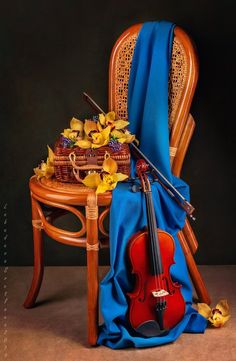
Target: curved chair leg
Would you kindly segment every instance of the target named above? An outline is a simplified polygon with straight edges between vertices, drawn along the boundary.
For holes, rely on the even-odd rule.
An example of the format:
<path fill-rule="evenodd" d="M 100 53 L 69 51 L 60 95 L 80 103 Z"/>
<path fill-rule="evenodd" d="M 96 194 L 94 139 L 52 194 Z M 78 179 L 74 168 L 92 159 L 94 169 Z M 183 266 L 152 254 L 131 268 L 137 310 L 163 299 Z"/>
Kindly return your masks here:
<path fill-rule="evenodd" d="M 182 247 L 186 260 L 189 271 L 190 276 L 196 291 L 199 301 L 205 303 L 209 305 L 211 302 L 211 300 L 201 275 L 198 269 L 194 259 L 184 235 L 182 231 L 181 230 L 178 234 L 178 238 Z"/>
<path fill-rule="evenodd" d="M 42 228 L 42 223 L 37 210 L 36 205 L 37 201 L 31 196 L 32 204 L 32 222 L 33 228 L 34 250 L 34 270 L 33 277 L 30 289 L 26 298 L 23 304 L 25 308 L 30 308 L 34 306 L 37 297 L 40 289 L 43 277 L 44 268 L 43 261 L 43 251 Z"/>
<path fill-rule="evenodd" d="M 99 289 L 98 266 L 98 253 L 99 249 L 98 236 L 98 212 L 97 201 L 95 192 L 88 194 L 87 201 L 86 212 L 87 234 L 87 287 L 88 309 L 88 341 L 90 345 L 96 345 L 98 334 L 98 305 Z"/>

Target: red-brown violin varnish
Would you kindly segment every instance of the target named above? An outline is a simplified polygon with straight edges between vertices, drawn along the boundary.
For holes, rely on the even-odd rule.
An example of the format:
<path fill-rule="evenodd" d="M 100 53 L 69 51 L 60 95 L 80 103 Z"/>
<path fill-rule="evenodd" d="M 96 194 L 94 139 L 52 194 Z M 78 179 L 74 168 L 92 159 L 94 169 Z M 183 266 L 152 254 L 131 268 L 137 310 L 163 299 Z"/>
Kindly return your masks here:
<path fill-rule="evenodd" d="M 139 333 L 146 337 L 157 336 L 164 334 L 180 322 L 184 315 L 185 311 L 185 302 L 180 290 L 181 285 L 171 280 L 170 269 L 171 265 L 174 264 L 174 239 L 170 234 L 162 230 L 157 230 L 155 214 L 153 203 L 150 183 L 147 175 L 148 165 L 142 160 L 138 160 L 136 167 L 137 173 L 140 179 L 142 188 L 145 196 L 147 211 L 147 230 L 140 231 L 132 236 L 128 244 L 128 254 L 132 268 L 132 272 L 136 277 L 133 292 L 128 294 L 130 298 L 129 311 L 129 320 L 132 327 Z"/>

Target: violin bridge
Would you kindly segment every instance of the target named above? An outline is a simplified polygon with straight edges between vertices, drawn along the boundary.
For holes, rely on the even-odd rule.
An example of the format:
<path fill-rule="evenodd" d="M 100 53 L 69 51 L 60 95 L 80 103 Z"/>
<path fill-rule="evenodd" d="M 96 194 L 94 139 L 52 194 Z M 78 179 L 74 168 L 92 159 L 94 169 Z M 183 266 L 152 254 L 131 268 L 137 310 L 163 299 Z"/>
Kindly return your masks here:
<path fill-rule="evenodd" d="M 159 297 L 163 297 L 169 295 L 169 294 L 166 290 L 162 289 L 157 291 L 152 291 L 152 295 L 157 298 Z"/>

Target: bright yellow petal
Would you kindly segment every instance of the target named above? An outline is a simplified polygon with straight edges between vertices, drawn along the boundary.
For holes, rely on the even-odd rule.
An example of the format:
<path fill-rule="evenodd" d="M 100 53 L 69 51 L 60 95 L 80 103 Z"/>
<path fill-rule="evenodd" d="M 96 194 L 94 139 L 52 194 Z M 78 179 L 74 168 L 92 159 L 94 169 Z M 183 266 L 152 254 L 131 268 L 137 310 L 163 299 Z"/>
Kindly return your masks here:
<path fill-rule="evenodd" d="M 116 140 L 120 143 L 125 143 L 126 142 L 126 138 L 122 137 Z"/>
<path fill-rule="evenodd" d="M 120 120 L 114 121 L 113 125 L 115 126 L 115 130 L 116 128 L 117 130 L 125 128 L 129 123 L 130 122 L 121 119 Z"/>
<path fill-rule="evenodd" d="M 211 309 L 207 304 L 203 303 L 198 303 L 197 306 L 198 307 L 198 311 L 201 315 L 207 319 L 210 317 L 211 313 Z"/>
<path fill-rule="evenodd" d="M 40 168 L 42 172 L 46 173 L 47 167 L 47 163 L 43 162 L 40 164 Z"/>
<path fill-rule="evenodd" d="M 88 175 L 82 180 L 83 184 L 90 188 L 95 188 L 101 183 L 101 179 L 99 174 L 97 173 L 92 173 Z"/>
<path fill-rule="evenodd" d="M 230 318 L 230 316 L 226 316 L 228 317 L 222 317 L 222 319 L 220 320 L 216 319 L 218 320 L 214 320 L 212 324 L 213 324 L 213 326 L 218 328 L 224 326 L 224 325 Z"/>
<path fill-rule="evenodd" d="M 64 137 L 69 138 L 70 133 L 71 135 L 72 129 L 68 128 L 67 129 L 63 129 L 65 130 L 61 133 Z"/>
<path fill-rule="evenodd" d="M 100 123 L 98 121 L 97 123 L 97 127 L 99 132 L 102 132 L 103 129 Z"/>
<path fill-rule="evenodd" d="M 76 138 L 78 134 L 77 131 L 73 131 L 72 129 L 68 128 L 63 130 L 65 131 L 61 133 L 63 136 L 69 139 L 74 139 Z"/>
<path fill-rule="evenodd" d="M 47 158 L 47 163 L 43 162 L 42 162 L 40 166 L 36 168 L 34 168 L 34 171 L 37 176 L 38 180 L 39 179 L 43 177 L 49 178 L 53 176 L 54 172 L 54 168 L 51 164 L 50 166 L 49 158 Z"/>
<path fill-rule="evenodd" d="M 109 138 L 110 130 L 111 132 L 111 128 L 112 127 L 108 126 L 104 129 L 103 129 L 101 133 L 104 138 L 107 139 Z"/>
<path fill-rule="evenodd" d="M 112 112 L 109 112 L 105 115 L 106 123 L 108 122 L 112 122 L 116 120 L 115 119 L 116 116 L 114 111 L 110 111 Z"/>
<path fill-rule="evenodd" d="M 103 193 L 107 191 L 108 189 L 109 191 L 109 187 L 104 183 L 102 181 L 98 186 L 96 190 L 97 195 L 99 193 Z"/>
<path fill-rule="evenodd" d="M 72 130 L 76 130 L 81 132 L 83 129 L 84 125 L 82 121 L 74 117 L 73 117 L 70 122 L 70 127 Z"/>
<path fill-rule="evenodd" d="M 88 134 L 92 131 L 96 131 L 97 133 L 98 128 L 97 130 L 97 126 L 96 122 L 95 122 L 91 120 L 85 120 L 84 126 L 84 130 L 87 135 L 90 135 Z"/>
<path fill-rule="evenodd" d="M 111 130 L 110 126 L 108 126 L 104 129 L 103 129 L 101 133 L 93 133 L 92 136 L 93 142 L 91 146 L 93 148 L 98 148 L 100 147 L 108 144 L 109 140 L 110 128 Z"/>
<path fill-rule="evenodd" d="M 105 185 L 106 183 L 107 189 L 112 190 L 116 187 L 117 182 L 114 176 L 114 174 L 103 174 L 103 182 Z"/>
<path fill-rule="evenodd" d="M 54 153 L 51 148 L 47 145 L 48 151 L 48 158 L 50 163 L 53 163 L 54 159 Z"/>
<path fill-rule="evenodd" d="M 100 144 L 96 144 L 92 143 L 91 146 L 92 149 L 96 149 L 108 144 L 108 141 L 104 141 L 104 142 Z"/>
<path fill-rule="evenodd" d="M 128 178 L 128 176 L 122 173 L 117 173 L 113 174 L 113 175 L 116 182 L 123 181 Z"/>
<path fill-rule="evenodd" d="M 117 131 L 119 130 L 115 130 L 111 132 L 111 135 L 116 138 L 118 142 L 123 143 L 125 143 L 126 139 L 126 138 L 123 132 Z"/>
<path fill-rule="evenodd" d="M 116 187 L 117 183 L 118 182 L 115 182 L 110 185 L 108 185 L 108 190 L 112 190 Z"/>
<path fill-rule="evenodd" d="M 135 135 L 132 135 L 130 132 L 126 131 L 125 133 L 126 143 L 130 143 L 134 141 L 135 137 Z"/>
<path fill-rule="evenodd" d="M 98 132 L 95 133 L 93 133 L 92 136 L 93 143 L 101 145 L 103 144 L 103 139 L 104 141 L 102 133 Z"/>
<path fill-rule="evenodd" d="M 214 313 L 214 315 L 213 316 L 209 318 L 209 320 L 213 326 L 218 328 L 224 326 L 225 323 L 230 319 L 230 315 L 229 315 L 225 317 L 223 316 L 219 313 Z"/>
<path fill-rule="evenodd" d="M 229 314 L 229 307 L 228 303 L 226 299 L 222 299 L 224 300 L 220 300 L 218 304 L 217 304 L 215 308 L 220 310 L 223 316 L 228 316 Z"/>
<path fill-rule="evenodd" d="M 112 131 L 111 134 L 113 136 L 121 143 L 130 143 L 134 141 L 135 139 L 135 135 L 131 134 L 128 130 L 124 131 L 126 132 L 119 130 L 116 129 Z"/>
<path fill-rule="evenodd" d="M 104 114 L 99 114 L 99 121 L 102 125 L 106 125 L 105 124 L 106 119 Z"/>
<path fill-rule="evenodd" d="M 74 140 L 77 138 L 78 134 L 78 132 L 76 131 L 72 131 L 69 135 L 69 139 Z"/>
<path fill-rule="evenodd" d="M 47 156 L 46 164 L 46 168 L 52 166 L 53 166 L 53 162 L 50 162 L 49 156 L 48 158 Z"/>
<path fill-rule="evenodd" d="M 45 173 L 45 177 L 48 178 L 52 177 L 54 173 L 54 167 L 52 166 L 48 166 Z"/>
<path fill-rule="evenodd" d="M 38 167 L 33 169 L 36 175 L 37 175 L 37 179 L 39 179 L 43 177 L 44 177 L 44 172 L 39 168 L 41 167 Z"/>
<path fill-rule="evenodd" d="M 124 137 L 124 132 L 114 129 L 111 133 L 112 136 L 119 139 L 120 138 Z"/>
<path fill-rule="evenodd" d="M 106 159 L 105 159 L 102 166 L 103 166 L 104 171 L 107 172 L 111 174 L 116 173 L 118 168 L 116 161 L 110 157 Z"/>
<path fill-rule="evenodd" d="M 48 157 L 46 161 L 46 164 L 45 162 L 41 163 L 41 169 L 44 173 L 44 175 L 46 178 L 50 178 L 54 173 L 54 168 L 53 163 L 50 162 L 49 157 Z"/>
<path fill-rule="evenodd" d="M 91 144 L 92 144 L 89 140 L 83 139 L 84 140 L 80 139 L 75 143 L 75 145 L 81 147 L 79 148 L 86 149 L 91 148 Z"/>
<path fill-rule="evenodd" d="M 101 147 L 103 145 L 101 144 L 96 144 L 92 143 L 91 146 L 92 149 L 96 149 Z"/>

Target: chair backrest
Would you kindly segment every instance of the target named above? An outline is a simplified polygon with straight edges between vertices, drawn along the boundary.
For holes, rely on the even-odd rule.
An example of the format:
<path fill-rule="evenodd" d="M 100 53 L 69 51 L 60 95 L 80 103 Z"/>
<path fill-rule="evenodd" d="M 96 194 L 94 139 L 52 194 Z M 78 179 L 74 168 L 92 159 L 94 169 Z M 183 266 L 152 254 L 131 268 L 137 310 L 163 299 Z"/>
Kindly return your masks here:
<path fill-rule="evenodd" d="M 196 86 L 198 77 L 198 62 L 196 52 L 192 42 L 184 30 L 177 26 L 174 28 L 174 34 L 171 64 L 169 78 L 169 115 L 170 145 L 175 153 L 178 147 L 185 127 Z M 132 26 L 124 32 L 121 35 L 116 42 L 111 53 L 109 71 L 109 110 L 114 110 L 122 119 L 128 119 L 127 109 L 128 87 L 128 83 L 133 53 L 136 41 L 142 24 L 137 24 Z"/>

